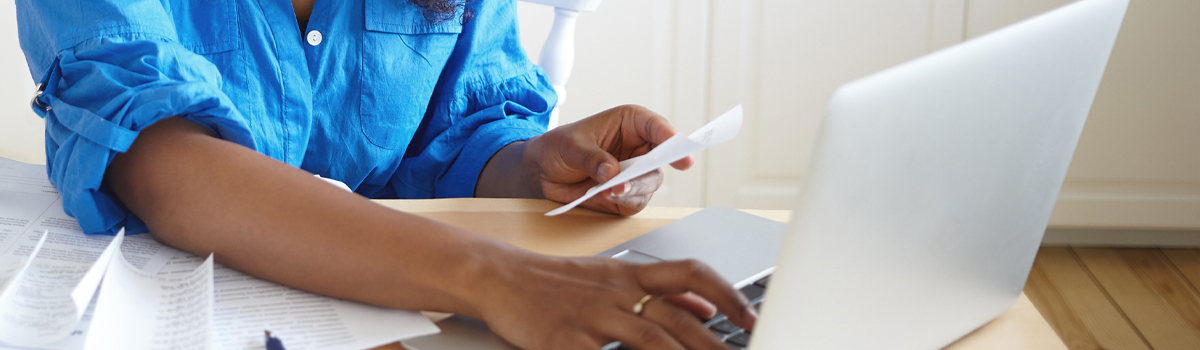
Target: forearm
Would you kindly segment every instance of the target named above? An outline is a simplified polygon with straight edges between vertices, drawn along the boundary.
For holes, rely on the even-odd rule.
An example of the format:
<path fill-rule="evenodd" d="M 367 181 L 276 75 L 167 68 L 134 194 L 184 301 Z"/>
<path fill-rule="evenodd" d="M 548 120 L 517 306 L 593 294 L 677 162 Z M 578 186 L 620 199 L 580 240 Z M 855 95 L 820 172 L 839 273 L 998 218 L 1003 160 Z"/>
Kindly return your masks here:
<path fill-rule="evenodd" d="M 131 211 L 139 216 L 161 242 L 198 254 L 214 253 L 217 261 L 255 276 L 316 293 L 395 308 L 452 312 L 484 319 L 501 336 L 520 347 L 536 349 L 596 348 L 615 339 L 641 349 L 724 348 L 695 316 L 711 317 L 714 305 L 740 326 L 750 330 L 756 317 L 746 299 L 711 269 L 694 260 L 641 265 L 616 259 L 547 257 L 519 250 L 515 247 L 426 219 L 394 211 L 327 184 L 309 174 L 238 145 L 215 138 L 205 128 L 180 118 L 169 118 L 142 130 L 130 150 L 117 156 L 107 170 L 105 183 Z M 515 143 L 504 148 L 488 164 L 498 177 L 479 180 L 504 188 L 506 177 L 519 177 L 521 160 L 562 161 L 561 157 L 528 157 L 521 154 L 540 147 L 536 137 L 532 143 Z M 634 303 L 646 305 L 645 312 L 629 312 Z M 573 190 L 583 190 L 593 184 L 580 183 Z M 543 149 L 564 149 L 552 142 Z M 586 163 L 576 161 L 562 163 L 569 167 Z M 645 302 L 645 295 L 664 297 Z"/>
<path fill-rule="evenodd" d="M 256 276 L 317 293 L 396 308 L 445 311 L 474 315 L 469 285 L 498 260 L 526 254 L 510 246 L 450 226 L 383 207 L 356 195 L 328 185 L 311 175 L 235 144 L 216 139 L 200 126 L 178 118 L 164 120 L 143 131 L 130 151 L 115 158 L 105 180 L 125 205 L 145 222 L 159 241 L 200 255 L 214 252 L 217 261 Z"/>

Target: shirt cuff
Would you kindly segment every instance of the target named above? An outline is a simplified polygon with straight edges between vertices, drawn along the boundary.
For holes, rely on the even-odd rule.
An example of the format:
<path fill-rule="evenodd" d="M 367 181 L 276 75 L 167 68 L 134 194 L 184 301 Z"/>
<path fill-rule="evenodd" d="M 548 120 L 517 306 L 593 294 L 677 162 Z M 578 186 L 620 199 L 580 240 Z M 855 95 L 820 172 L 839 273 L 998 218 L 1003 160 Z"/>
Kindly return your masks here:
<path fill-rule="evenodd" d="M 546 126 L 532 120 L 516 118 L 508 118 L 489 123 L 478 129 L 466 142 L 460 155 L 443 178 L 437 184 L 435 198 L 474 197 L 474 192 L 479 176 L 487 162 L 502 148 L 514 142 L 523 141 L 546 132 Z"/>
<path fill-rule="evenodd" d="M 37 98 L 50 108 L 34 108 L 46 121 L 47 169 L 51 179 L 63 197 L 64 210 L 78 221 L 84 233 L 115 234 L 124 226 L 129 234 L 146 232 L 146 225 L 129 211 L 115 196 L 103 181 L 108 166 L 117 154 L 127 151 L 141 130 L 162 119 L 179 116 L 204 126 L 221 138 L 254 149 L 255 143 L 243 117 L 233 106 L 232 101 L 211 81 L 220 81 L 215 68 L 206 72 L 209 79 L 194 81 L 173 79 L 180 76 L 167 66 L 144 69 L 161 69 L 159 80 L 139 81 L 130 76 L 145 77 L 144 73 L 76 57 L 71 51 L 66 51 L 48 76 L 46 92 Z M 133 49 L 156 51 L 168 43 L 123 43 Z M 158 57 L 183 61 L 204 60 L 198 56 L 163 55 Z M 60 81 L 74 82 L 69 89 L 57 89 Z"/>

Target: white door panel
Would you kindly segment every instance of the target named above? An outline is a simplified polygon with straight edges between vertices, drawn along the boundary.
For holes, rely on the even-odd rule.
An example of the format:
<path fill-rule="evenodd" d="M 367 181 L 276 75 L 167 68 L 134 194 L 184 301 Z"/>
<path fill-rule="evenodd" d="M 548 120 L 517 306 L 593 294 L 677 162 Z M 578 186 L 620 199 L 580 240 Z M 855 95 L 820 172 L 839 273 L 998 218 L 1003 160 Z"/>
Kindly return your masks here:
<path fill-rule="evenodd" d="M 746 104 L 746 127 L 736 141 L 710 150 L 711 162 L 706 164 L 705 204 L 750 208 L 786 209 L 802 174 L 825 102 L 838 85 L 1071 2 L 1067 0 L 875 0 L 830 1 L 714 0 L 709 118 L 738 103 Z M 1200 228 L 1200 115 L 1200 20 L 1200 2 L 1189 0 L 1142 0 L 1133 2 L 1050 225 L 1065 227 Z"/>
<path fill-rule="evenodd" d="M 706 205 L 722 205 L 742 208 L 787 209 L 806 166 L 817 128 L 827 100 L 841 84 L 958 42 L 962 36 L 963 1 L 945 0 L 877 0 L 809 1 L 767 0 L 759 1 L 715 0 L 709 117 L 713 117 L 737 103 L 746 104 L 746 119 L 742 134 L 729 145 L 719 146 L 709 151 Z"/>
<path fill-rule="evenodd" d="M 1078 228 L 1107 227 L 1149 228 L 1200 228 L 1200 62 L 1200 2 L 1193 0 L 1134 0 L 1130 7 L 1051 220 L 1051 226 Z M 970 0 L 968 5 L 966 33 L 973 37 L 1071 2 L 1067 0 Z"/>

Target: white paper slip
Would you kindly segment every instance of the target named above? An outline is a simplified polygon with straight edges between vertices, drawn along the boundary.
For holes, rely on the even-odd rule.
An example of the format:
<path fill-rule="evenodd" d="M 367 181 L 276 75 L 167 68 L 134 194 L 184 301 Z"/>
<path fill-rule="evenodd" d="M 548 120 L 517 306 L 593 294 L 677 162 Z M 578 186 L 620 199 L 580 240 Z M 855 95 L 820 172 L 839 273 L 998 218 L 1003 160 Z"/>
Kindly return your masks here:
<path fill-rule="evenodd" d="M 124 238 L 123 229 L 116 237 L 109 240 L 108 245 L 100 254 L 94 264 L 90 262 L 66 261 L 39 256 L 38 252 L 60 255 L 47 248 L 52 244 L 46 243 L 46 247 L 38 246 L 31 254 L 25 273 L 13 281 L 0 298 L 0 342 L 13 345 L 40 346 L 59 341 L 74 333 L 96 291 L 110 259 L 116 254 Z M 75 234 L 71 233 L 63 234 L 45 231 L 39 242 L 64 242 L 61 236 Z"/>
<path fill-rule="evenodd" d="M 659 145 L 644 155 L 621 162 L 621 171 L 617 176 L 602 184 L 592 187 L 581 197 L 570 203 L 544 214 L 548 216 L 555 216 L 566 212 L 601 192 L 650 172 L 713 146 L 733 139 L 741 128 L 743 117 L 742 105 L 739 105 L 687 136 L 679 135 L 674 136 Z"/>
<path fill-rule="evenodd" d="M 187 274 L 176 276 L 159 276 L 142 271 L 133 265 L 121 254 L 117 254 L 111 261 L 105 274 L 93 321 L 85 342 L 84 349 L 190 349 L 203 350 L 212 348 L 213 282 L 213 266 L 211 253 L 201 266 Z"/>
<path fill-rule="evenodd" d="M 0 302 L 8 298 L 10 293 L 10 289 L 16 289 L 11 287 L 18 285 L 23 276 L 42 247 L 48 235 L 47 233 L 43 233 L 27 258 L 23 259 L 8 266 L 0 268 Z"/>
<path fill-rule="evenodd" d="M 0 294 L 0 341 L 10 344 L 19 345 L 34 345 L 40 343 L 40 338 L 44 336 L 36 332 L 41 320 L 41 314 L 37 312 L 40 305 L 37 300 L 31 305 L 28 299 L 37 299 L 37 295 L 30 295 L 25 292 L 27 288 L 36 288 L 38 281 L 32 281 L 28 276 L 36 258 L 47 238 L 49 232 L 44 232 L 27 258 L 20 262 L 0 269 Z M 36 334 L 27 334 L 32 329 Z M 34 294 L 42 291 L 35 289 Z"/>

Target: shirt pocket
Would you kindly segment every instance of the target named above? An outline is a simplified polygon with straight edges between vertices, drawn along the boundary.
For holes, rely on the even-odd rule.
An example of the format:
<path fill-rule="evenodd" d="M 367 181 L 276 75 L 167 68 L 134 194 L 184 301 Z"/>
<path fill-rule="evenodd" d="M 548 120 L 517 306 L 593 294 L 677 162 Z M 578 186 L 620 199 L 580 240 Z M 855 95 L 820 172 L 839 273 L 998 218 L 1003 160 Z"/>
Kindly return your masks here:
<path fill-rule="evenodd" d="M 242 44 L 239 22 L 237 0 L 167 0 L 162 3 L 172 17 L 179 45 L 187 50 L 203 57 L 214 65 L 221 72 L 221 79 L 217 86 L 239 105 L 244 105 L 245 101 L 239 100 L 245 93 L 239 93 L 238 89 L 244 89 L 246 81 L 245 66 L 242 62 Z"/>
<path fill-rule="evenodd" d="M 388 149 L 399 149 L 407 146 L 423 119 L 439 77 L 453 51 L 462 28 L 457 18 L 439 22 L 432 22 L 426 19 L 422 9 L 412 5 L 407 1 L 385 0 L 366 0 L 365 5 L 365 31 L 363 35 L 360 111 L 359 115 L 362 132 L 373 145 Z"/>
<path fill-rule="evenodd" d="M 173 18 L 177 37 L 181 46 L 197 54 L 204 55 L 209 55 L 236 50 L 240 48 L 236 2 L 232 0 L 210 0 L 206 1 L 192 0 L 168 0 L 163 3 Z"/>

